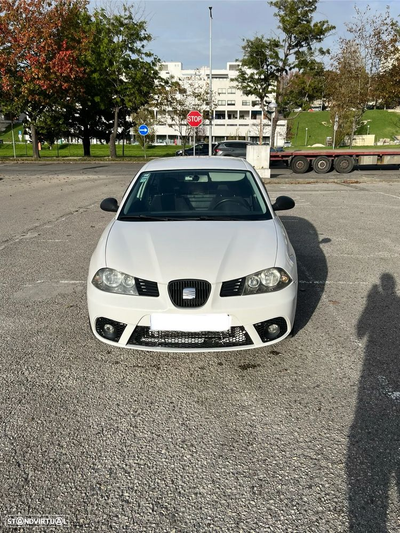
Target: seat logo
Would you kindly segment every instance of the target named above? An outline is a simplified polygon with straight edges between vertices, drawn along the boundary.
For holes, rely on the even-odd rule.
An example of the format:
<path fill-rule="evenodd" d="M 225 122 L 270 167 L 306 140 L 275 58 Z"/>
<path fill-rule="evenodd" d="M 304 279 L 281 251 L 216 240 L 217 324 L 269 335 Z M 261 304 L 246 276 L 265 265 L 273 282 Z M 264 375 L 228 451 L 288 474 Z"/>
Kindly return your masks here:
<path fill-rule="evenodd" d="M 195 288 L 187 287 L 188 288 L 184 288 L 183 291 L 182 295 L 183 299 L 187 300 L 191 300 L 196 298 L 196 290 Z"/>

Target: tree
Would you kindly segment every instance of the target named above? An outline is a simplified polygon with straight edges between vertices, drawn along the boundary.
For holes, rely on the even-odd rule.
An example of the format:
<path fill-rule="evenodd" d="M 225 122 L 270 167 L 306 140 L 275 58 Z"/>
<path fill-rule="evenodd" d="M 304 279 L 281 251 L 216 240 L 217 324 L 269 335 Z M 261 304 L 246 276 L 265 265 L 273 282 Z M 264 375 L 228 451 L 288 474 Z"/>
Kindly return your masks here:
<path fill-rule="evenodd" d="M 347 29 L 350 34 L 350 38 L 340 38 L 339 43 L 339 50 L 332 58 L 331 70 L 327 77 L 327 94 L 330 101 L 331 117 L 332 123 L 337 116 L 338 125 L 336 140 L 340 143 L 349 135 L 351 144 L 356 130 L 361 124 L 361 117 L 369 104 L 381 102 L 386 103 L 400 97 L 398 59 L 399 30 L 398 25 L 390 16 L 388 7 L 383 15 L 378 13 L 372 14 L 369 6 L 363 11 L 355 7 L 356 15 L 352 22 L 346 24 Z"/>
<path fill-rule="evenodd" d="M 286 102 L 285 97 L 288 93 L 287 76 L 292 71 L 303 73 L 313 69 L 317 62 L 316 57 L 325 55 L 329 51 L 322 48 L 315 49 L 315 45 L 322 42 L 325 38 L 334 28 L 328 21 L 314 21 L 313 18 L 317 8 L 318 0 L 270 0 L 269 5 L 276 9 L 274 15 L 278 20 L 278 30 L 281 36 L 268 38 L 256 37 L 252 40 L 246 40 L 243 48 L 244 56 L 242 62 L 244 66 L 250 68 L 248 74 L 242 69 L 243 74 L 239 81 L 244 90 L 258 90 L 260 101 L 265 103 L 269 92 L 273 91 L 277 108 L 272 117 L 271 130 L 271 146 L 274 147 L 274 142 L 276 127 L 280 115 L 284 114 Z M 246 87 L 247 81 L 252 82 L 251 77 L 254 81 Z M 255 76 L 250 70 L 256 70 Z M 257 68 L 259 73 L 257 77 Z"/>
<path fill-rule="evenodd" d="M 236 80 L 237 85 L 245 95 L 250 96 L 255 95 L 259 100 L 262 111 L 259 130 L 259 141 L 262 145 L 263 131 L 263 120 L 266 114 L 267 105 L 271 102 L 271 92 L 278 79 L 279 56 L 278 47 L 278 42 L 274 39 L 267 39 L 263 36 L 255 36 L 254 39 L 245 39 L 242 47 L 243 51 L 243 56 Z"/>
<path fill-rule="evenodd" d="M 295 108 L 300 108 L 303 110 L 308 110 L 313 102 L 318 99 L 323 100 L 324 96 L 326 82 L 324 65 L 318 61 L 310 61 L 310 63 L 304 71 L 292 71 L 287 74 L 282 76 L 282 113 L 285 118 L 288 118 Z"/>
<path fill-rule="evenodd" d="M 351 36 L 350 39 L 357 43 L 361 60 L 368 77 L 368 88 L 369 102 L 374 102 L 377 106 L 377 102 L 390 100 L 397 91 L 398 98 L 400 94 L 399 89 L 393 91 L 394 87 L 398 86 L 399 76 L 396 72 L 399 53 L 399 24 L 391 17 L 388 5 L 384 13 L 372 13 L 369 5 L 363 11 L 354 5 L 355 15 L 352 22 L 346 23 L 346 27 Z"/>
<path fill-rule="evenodd" d="M 72 102 L 77 95 L 77 81 L 85 75 L 79 59 L 85 54 L 88 37 L 82 33 L 78 23 L 81 12 L 86 10 L 87 0 L 23 0 L 16 2 L 9 0 L 0 0 L 0 89 L 3 108 L 11 108 L 19 113 L 25 112 L 31 129 L 34 157 L 39 157 L 36 127 L 43 116 L 55 106 L 59 106 L 61 102 Z"/>
<path fill-rule="evenodd" d="M 135 112 L 148 101 L 154 89 L 155 81 L 158 77 L 158 58 L 146 50 L 146 46 L 151 40 L 151 36 L 147 31 L 146 21 L 137 19 L 132 6 L 123 5 L 121 14 L 108 15 L 103 8 L 94 11 L 94 20 L 95 38 L 92 43 L 96 47 L 92 55 L 91 75 L 100 80 L 104 93 L 97 96 L 101 99 L 111 103 L 110 107 L 113 111 L 113 125 L 109 140 L 110 144 L 110 154 L 111 158 L 116 158 L 116 142 L 121 111 L 125 109 L 131 112 Z"/>
<path fill-rule="evenodd" d="M 190 137 L 193 133 L 194 128 L 190 127 L 187 122 L 187 115 L 192 110 L 198 110 L 203 116 L 208 115 L 210 109 L 209 98 L 209 91 L 200 74 L 195 75 L 184 80 L 170 80 L 169 83 L 160 84 L 156 92 L 152 106 L 156 109 L 158 121 L 161 123 L 167 124 L 175 130 L 181 139 L 181 143 L 184 149 Z"/>
<path fill-rule="evenodd" d="M 366 108 L 369 97 L 369 77 L 367 73 L 359 45 L 353 40 L 341 40 L 339 52 L 333 58 L 334 70 L 331 71 L 328 77 L 328 96 L 330 103 L 330 111 L 332 124 L 337 119 L 336 144 L 338 145 L 344 140 L 346 136 L 350 136 L 350 146 L 356 129 L 361 125 L 361 118 Z"/>

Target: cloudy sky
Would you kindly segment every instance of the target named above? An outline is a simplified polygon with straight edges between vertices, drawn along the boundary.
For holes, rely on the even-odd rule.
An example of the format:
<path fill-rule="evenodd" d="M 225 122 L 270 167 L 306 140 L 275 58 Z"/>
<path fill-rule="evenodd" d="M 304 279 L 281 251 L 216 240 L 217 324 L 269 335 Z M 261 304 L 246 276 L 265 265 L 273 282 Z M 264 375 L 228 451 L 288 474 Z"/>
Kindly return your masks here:
<path fill-rule="evenodd" d="M 273 35 L 276 19 L 273 15 L 274 11 L 265 0 L 143 0 L 139 2 L 143 9 L 144 16 L 148 22 L 148 28 L 154 39 L 151 48 L 163 61 L 182 62 L 185 70 L 209 65 L 209 41 L 210 37 L 209 6 L 213 6 L 212 35 L 212 68 L 225 68 L 228 61 L 234 61 L 242 56 L 241 46 L 243 38 L 252 38 L 255 34 L 269 36 Z M 345 35 L 344 23 L 354 16 L 354 4 L 363 10 L 369 5 L 373 13 L 385 11 L 385 6 L 389 5 L 392 17 L 397 19 L 400 14 L 400 1 L 383 0 L 379 1 L 320 0 L 316 17 L 327 20 L 336 27 L 335 34 L 328 39 L 327 44 L 332 48 L 337 37 Z"/>

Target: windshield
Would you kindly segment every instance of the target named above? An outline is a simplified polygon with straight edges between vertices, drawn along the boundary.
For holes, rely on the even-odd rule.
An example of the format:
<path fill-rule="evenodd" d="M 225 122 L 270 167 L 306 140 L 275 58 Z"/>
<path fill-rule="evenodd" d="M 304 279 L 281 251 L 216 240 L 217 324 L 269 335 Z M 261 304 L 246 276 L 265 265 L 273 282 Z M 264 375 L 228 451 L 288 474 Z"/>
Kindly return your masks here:
<path fill-rule="evenodd" d="M 173 170 L 146 172 L 140 174 L 129 194 L 123 206 L 118 220 L 252 220 L 264 220 L 272 218 L 261 192 L 252 173 L 247 171 L 231 170 Z"/>

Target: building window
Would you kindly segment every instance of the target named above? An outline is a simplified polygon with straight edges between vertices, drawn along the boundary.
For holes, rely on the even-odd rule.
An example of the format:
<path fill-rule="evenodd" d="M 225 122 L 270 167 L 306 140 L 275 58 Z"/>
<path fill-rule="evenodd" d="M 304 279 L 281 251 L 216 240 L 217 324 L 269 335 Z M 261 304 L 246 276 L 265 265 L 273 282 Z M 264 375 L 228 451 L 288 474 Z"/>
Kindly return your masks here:
<path fill-rule="evenodd" d="M 228 106 L 234 106 L 235 104 L 235 100 L 228 100 L 227 103 Z"/>
<path fill-rule="evenodd" d="M 218 94 L 226 94 L 226 89 L 224 88 L 219 88 L 218 90 Z"/>
<path fill-rule="evenodd" d="M 229 87 L 227 91 L 228 94 L 236 94 L 236 89 L 232 87 Z"/>
<path fill-rule="evenodd" d="M 218 100 L 217 103 L 218 106 L 222 106 L 226 105 L 226 100 Z"/>
<path fill-rule="evenodd" d="M 243 106 L 250 106 L 250 101 L 248 100 L 243 100 L 242 103 Z"/>

